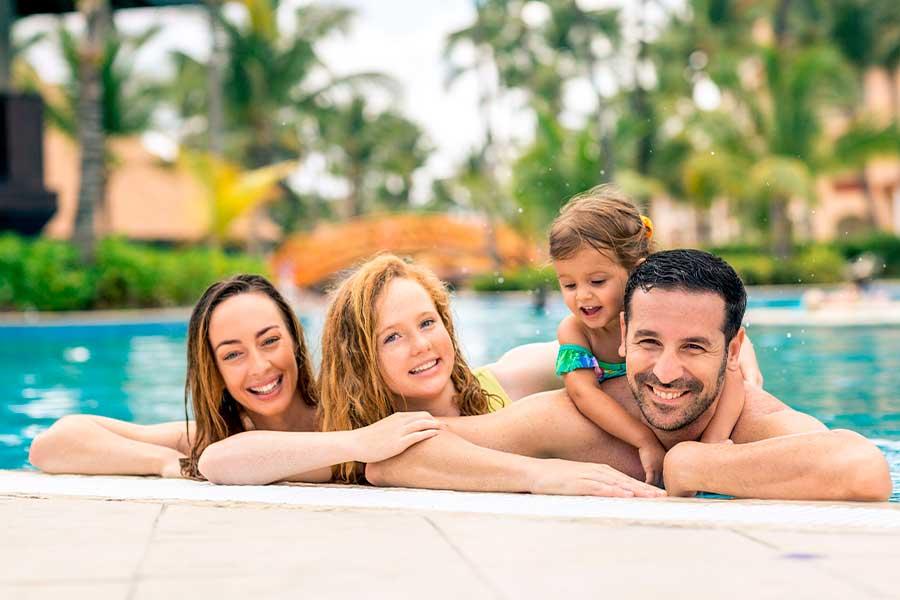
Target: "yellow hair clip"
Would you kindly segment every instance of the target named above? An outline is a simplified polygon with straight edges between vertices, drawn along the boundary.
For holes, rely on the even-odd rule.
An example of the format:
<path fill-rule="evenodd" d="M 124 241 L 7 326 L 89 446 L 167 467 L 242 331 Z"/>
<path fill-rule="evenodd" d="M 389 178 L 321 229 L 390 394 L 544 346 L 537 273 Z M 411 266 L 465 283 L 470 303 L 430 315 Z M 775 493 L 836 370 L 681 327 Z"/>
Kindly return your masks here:
<path fill-rule="evenodd" d="M 652 239 L 653 233 L 653 225 L 652 221 L 648 216 L 644 215 L 640 215 L 640 218 L 646 230 L 645 235 L 648 239 Z"/>

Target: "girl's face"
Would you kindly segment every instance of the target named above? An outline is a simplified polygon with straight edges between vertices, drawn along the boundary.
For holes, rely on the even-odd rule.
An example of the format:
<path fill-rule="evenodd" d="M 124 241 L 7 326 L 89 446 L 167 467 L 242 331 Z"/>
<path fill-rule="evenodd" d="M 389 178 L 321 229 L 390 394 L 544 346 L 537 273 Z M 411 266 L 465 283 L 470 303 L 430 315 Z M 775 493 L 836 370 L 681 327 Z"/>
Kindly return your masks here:
<path fill-rule="evenodd" d="M 605 328 L 610 325 L 618 326 L 619 314 L 623 309 L 624 290 L 628 275 L 627 270 L 604 253 L 585 245 L 574 255 L 568 259 L 553 261 L 566 307 L 589 329 Z"/>
<path fill-rule="evenodd" d="M 449 333 L 445 327 L 429 294 L 418 282 L 404 278 L 391 280 L 385 288 L 376 303 L 376 338 L 379 368 L 385 381 L 392 392 L 421 405 L 423 409 L 442 400 L 452 398 L 454 392 L 450 376 L 454 366 L 455 354 Z"/>
<path fill-rule="evenodd" d="M 294 351 L 295 344 L 276 304 L 264 294 L 245 293 L 229 298 L 216 307 L 210 318 L 209 339 L 218 369 L 230 394 L 252 417 L 273 418 L 283 417 L 297 398 L 298 371 Z"/>

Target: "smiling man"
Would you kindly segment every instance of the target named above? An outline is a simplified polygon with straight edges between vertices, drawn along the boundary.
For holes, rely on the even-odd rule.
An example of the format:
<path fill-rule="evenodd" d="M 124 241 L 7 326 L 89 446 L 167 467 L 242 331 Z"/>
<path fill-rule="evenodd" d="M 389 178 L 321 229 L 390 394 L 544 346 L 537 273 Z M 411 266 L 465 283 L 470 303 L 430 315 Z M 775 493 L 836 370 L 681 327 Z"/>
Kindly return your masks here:
<path fill-rule="evenodd" d="M 699 490 L 745 497 L 790 499 L 887 500 L 892 488 L 886 460 L 872 443 L 854 432 L 843 430 L 830 431 L 815 418 L 793 410 L 757 386 L 746 385 L 744 409 L 731 435 L 732 444 L 702 444 L 697 441 L 715 413 L 726 369 L 737 369 L 737 358 L 745 335 L 741 325 L 746 304 L 746 290 L 734 270 L 723 260 L 699 250 L 675 250 L 656 253 L 633 271 L 626 286 L 622 349 L 627 362 L 627 379 L 634 401 L 622 404 L 650 426 L 667 450 L 664 467 L 664 479 L 669 495 L 691 495 Z"/>

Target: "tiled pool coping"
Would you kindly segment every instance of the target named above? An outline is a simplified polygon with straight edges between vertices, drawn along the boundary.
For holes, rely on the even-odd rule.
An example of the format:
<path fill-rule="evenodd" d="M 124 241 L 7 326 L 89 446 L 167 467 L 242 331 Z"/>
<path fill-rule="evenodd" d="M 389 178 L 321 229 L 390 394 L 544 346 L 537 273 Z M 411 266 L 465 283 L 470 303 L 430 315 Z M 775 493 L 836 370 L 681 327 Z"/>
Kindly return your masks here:
<path fill-rule="evenodd" d="M 0 471 L 0 496 L 49 497 L 57 496 L 129 500 L 264 504 L 301 507 L 404 510 L 518 516 L 609 520 L 635 523 L 685 526 L 694 525 L 717 527 L 747 526 L 825 530 L 856 530 L 900 533 L 900 505 L 855 503 L 795 502 L 704 499 L 663 499 L 659 500 L 548 496 L 521 494 L 480 493 L 332 485 L 219 486 L 203 482 L 137 477 L 50 475 L 25 471 Z"/>

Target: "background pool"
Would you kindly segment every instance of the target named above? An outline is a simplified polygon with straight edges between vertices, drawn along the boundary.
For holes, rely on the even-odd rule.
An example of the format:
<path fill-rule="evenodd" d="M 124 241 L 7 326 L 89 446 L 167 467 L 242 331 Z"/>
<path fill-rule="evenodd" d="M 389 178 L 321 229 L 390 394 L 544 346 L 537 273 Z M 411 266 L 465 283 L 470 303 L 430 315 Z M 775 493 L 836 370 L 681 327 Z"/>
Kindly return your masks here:
<path fill-rule="evenodd" d="M 186 323 L 180 322 L 80 325 L 0 326 L 0 468 L 27 468 L 27 450 L 34 436 L 62 415 L 87 412 L 143 423 L 184 419 L 183 389 Z M 767 389 L 794 407 L 813 414 L 829 426 L 855 429 L 875 441 L 888 457 L 895 484 L 894 501 L 900 501 L 900 335 L 900 327 L 806 328 L 751 326 L 750 332 L 758 353 Z M 517 344 L 551 339 L 566 308 L 552 295 L 546 311 L 535 311 L 528 296 L 490 295 L 460 295 L 454 303 L 462 344 L 473 365 L 489 362 Z M 322 314 L 314 313 L 302 316 L 313 351 L 317 354 Z M 786 306 L 792 296 L 776 292 L 771 296 L 756 294 L 751 305 Z"/>

